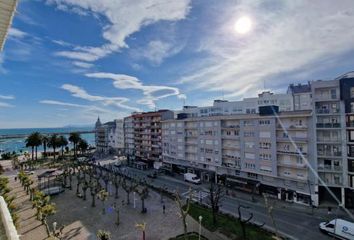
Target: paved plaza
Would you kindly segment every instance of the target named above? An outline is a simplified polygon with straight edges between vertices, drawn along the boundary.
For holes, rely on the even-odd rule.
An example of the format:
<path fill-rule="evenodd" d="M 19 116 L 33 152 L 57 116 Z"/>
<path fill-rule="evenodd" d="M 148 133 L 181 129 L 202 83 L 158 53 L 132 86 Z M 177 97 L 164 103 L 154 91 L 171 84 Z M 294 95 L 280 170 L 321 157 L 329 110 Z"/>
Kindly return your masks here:
<path fill-rule="evenodd" d="M 113 239 L 119 239 L 134 240 L 142 238 L 142 232 L 135 227 L 136 224 L 146 223 L 146 239 L 156 240 L 168 239 L 182 233 L 183 229 L 181 220 L 177 214 L 178 210 L 174 201 L 165 197 L 162 204 L 160 194 L 149 189 L 149 196 L 145 201 L 145 206 L 147 209 L 147 213 L 141 214 L 141 201 L 138 194 L 135 195 L 136 199 L 136 205 L 134 209 L 134 194 L 130 193 L 130 205 L 126 204 L 127 200 L 125 191 L 120 186 L 119 191 L 119 199 L 114 200 L 114 188 L 110 186 L 112 194 L 105 203 L 106 214 L 102 214 L 102 202 L 96 198 L 96 207 L 91 207 L 92 199 L 88 189 L 87 194 L 87 200 L 85 201 L 81 198 L 76 197 L 76 181 L 73 181 L 73 190 L 66 189 L 65 192 L 57 196 L 52 197 L 52 202 L 56 203 L 57 207 L 57 213 L 48 219 L 50 223 L 56 221 L 59 229 L 64 223 L 65 227 L 63 233 L 65 239 L 96 239 L 96 232 L 101 229 L 111 232 Z M 112 207 L 115 201 L 119 208 L 120 216 L 120 223 L 117 227 L 115 223 L 117 214 Z M 163 211 L 163 203 L 167 209 L 164 215 Z"/>

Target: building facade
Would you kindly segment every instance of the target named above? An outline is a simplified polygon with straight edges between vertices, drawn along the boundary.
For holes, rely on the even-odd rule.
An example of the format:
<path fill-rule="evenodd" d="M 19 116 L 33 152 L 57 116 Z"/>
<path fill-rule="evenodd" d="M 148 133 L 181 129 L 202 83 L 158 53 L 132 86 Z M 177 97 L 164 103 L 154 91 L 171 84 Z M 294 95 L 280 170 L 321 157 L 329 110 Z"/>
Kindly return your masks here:
<path fill-rule="evenodd" d="M 162 138 L 163 160 L 165 165 L 175 171 L 190 172 L 197 173 L 204 181 L 221 181 L 236 188 L 255 193 L 267 192 L 279 198 L 291 201 L 309 203 L 311 194 L 314 193 L 314 186 L 308 184 L 309 170 L 306 163 L 313 160 L 310 144 L 308 140 L 311 130 L 311 111 L 299 111 L 298 112 L 282 113 L 276 115 L 243 114 L 228 116 L 215 116 L 163 121 L 162 127 Z"/>
<path fill-rule="evenodd" d="M 95 125 L 95 140 L 97 152 L 101 154 L 123 154 L 124 146 L 124 124 L 123 120 L 116 120 L 102 124 L 99 118 L 98 119 Z"/>
<path fill-rule="evenodd" d="M 129 116 L 124 118 L 124 141 L 125 151 L 126 155 L 132 156 L 134 153 L 134 128 L 133 117 L 131 116 Z"/>
<path fill-rule="evenodd" d="M 134 137 L 135 159 L 135 163 L 138 168 L 143 168 L 152 167 L 158 168 L 162 165 L 161 144 L 161 121 L 171 119 L 173 119 L 174 115 L 173 111 L 165 110 L 161 110 L 154 112 L 149 112 L 134 114 L 132 115 L 134 127 Z"/>

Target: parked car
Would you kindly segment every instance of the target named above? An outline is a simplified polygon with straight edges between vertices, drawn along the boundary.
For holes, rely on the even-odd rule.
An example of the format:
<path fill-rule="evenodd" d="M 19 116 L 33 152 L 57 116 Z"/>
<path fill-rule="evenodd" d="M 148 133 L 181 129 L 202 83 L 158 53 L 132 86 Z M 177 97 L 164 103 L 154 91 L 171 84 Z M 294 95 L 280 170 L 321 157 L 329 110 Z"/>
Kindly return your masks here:
<path fill-rule="evenodd" d="M 354 239 L 354 223 L 341 219 L 337 218 L 327 222 L 323 222 L 319 224 L 319 227 L 321 231 L 340 239 Z"/>
<path fill-rule="evenodd" d="M 184 175 L 184 179 L 186 182 L 190 182 L 196 184 L 200 184 L 201 182 L 201 181 L 197 176 L 196 174 L 190 173 L 185 173 Z"/>
<path fill-rule="evenodd" d="M 23 172 L 28 175 L 32 175 L 36 172 L 27 170 Z"/>

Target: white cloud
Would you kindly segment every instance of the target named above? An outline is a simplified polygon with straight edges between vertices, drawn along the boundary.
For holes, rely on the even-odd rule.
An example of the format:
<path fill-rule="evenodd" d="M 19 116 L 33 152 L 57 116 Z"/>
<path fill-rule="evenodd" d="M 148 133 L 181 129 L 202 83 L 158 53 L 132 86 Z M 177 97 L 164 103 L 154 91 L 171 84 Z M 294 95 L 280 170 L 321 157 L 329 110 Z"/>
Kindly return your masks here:
<path fill-rule="evenodd" d="M 90 117 L 97 117 L 97 115 L 102 114 L 103 114 L 109 118 L 111 118 L 116 115 L 116 111 L 112 111 L 107 109 L 95 106 L 88 105 L 84 105 L 72 103 L 65 102 L 53 100 L 41 100 L 40 103 L 43 104 L 61 106 L 79 108 L 81 112 L 82 113 L 78 113 L 78 115 L 82 115 Z M 62 110 L 64 109 L 59 109 Z"/>
<path fill-rule="evenodd" d="M 121 74 L 106 73 L 102 72 L 97 73 L 92 73 L 86 74 L 86 76 L 92 78 L 109 79 L 113 80 L 113 84 L 116 88 L 121 89 L 135 89 L 143 91 L 144 96 L 145 97 L 137 101 L 137 103 L 146 105 L 150 108 L 155 108 L 155 101 L 171 96 L 177 96 L 181 94 L 178 88 L 166 86 L 149 85 L 145 85 L 137 78 L 132 76 Z"/>
<path fill-rule="evenodd" d="M 72 47 L 73 45 L 73 44 L 60 40 L 52 40 L 52 42 L 58 45 L 65 47 Z"/>
<path fill-rule="evenodd" d="M 170 43 L 159 40 L 153 40 L 155 41 L 151 41 L 145 46 L 132 51 L 131 54 L 133 58 L 140 59 L 146 59 L 152 62 L 153 64 L 158 65 L 166 58 L 176 54 L 182 50 L 183 46 L 179 45 L 175 46 L 175 44 Z"/>
<path fill-rule="evenodd" d="M 87 69 L 93 67 L 94 65 L 90 63 L 78 61 L 74 61 L 73 64 L 74 65 L 78 67 L 85 68 Z"/>
<path fill-rule="evenodd" d="M 39 102 L 43 104 L 54 105 L 63 106 L 72 107 L 85 108 L 89 106 L 76 104 L 64 102 L 53 100 L 42 100 Z"/>
<path fill-rule="evenodd" d="M 8 36 L 11 38 L 23 38 L 27 36 L 27 33 L 24 32 L 16 28 L 11 27 L 8 32 Z"/>
<path fill-rule="evenodd" d="M 11 100 L 15 99 L 15 96 L 11 95 L 0 95 L 0 99 L 7 100 Z"/>
<path fill-rule="evenodd" d="M 66 51 L 58 52 L 57 55 L 72 59 L 88 61 L 95 61 L 111 53 L 127 47 L 126 38 L 138 31 L 143 27 L 157 22 L 162 20 L 171 21 L 177 21 L 185 18 L 189 11 L 190 0 L 167 1 L 163 0 L 146 0 L 126 1 L 106 0 L 102 1 L 92 0 L 47 0 L 47 4 L 55 4 L 58 9 L 65 11 L 72 11 L 81 15 L 84 13 L 103 16 L 107 19 L 108 23 L 103 29 L 103 37 L 108 43 L 98 47 L 84 47 L 74 48 L 73 51 Z"/>
<path fill-rule="evenodd" d="M 243 95 L 253 93 L 258 89 L 263 88 L 263 80 L 271 80 L 267 83 L 274 85 L 287 84 L 286 79 L 279 79 L 280 75 L 291 74 L 299 70 L 304 71 L 322 66 L 330 59 L 338 59 L 341 55 L 354 49 L 354 12 L 348 9 L 353 9 L 353 2 L 349 0 L 338 1 L 335 5 L 331 0 L 319 1 L 272 1 L 268 7 L 264 1 L 240 1 L 238 5 L 231 7 L 223 7 L 224 14 L 220 14 L 220 21 L 221 25 L 216 32 L 211 32 L 202 41 L 199 51 L 208 53 L 209 57 L 205 59 L 205 63 L 203 67 L 196 69 L 194 65 L 190 65 L 190 72 L 180 79 L 180 83 L 188 83 L 192 88 L 203 89 L 210 91 L 218 91 L 222 90 L 231 95 Z M 237 35 L 233 28 L 235 20 L 246 13 L 254 20 L 254 28 L 251 33 L 244 35 Z M 325 67 L 330 68 L 335 66 L 332 62 Z"/>
<path fill-rule="evenodd" d="M 13 105 L 7 103 L 1 102 L 0 103 L 0 108 L 4 108 L 13 107 Z"/>
<path fill-rule="evenodd" d="M 63 84 L 61 88 L 68 91 L 72 94 L 72 96 L 83 99 L 89 101 L 96 102 L 100 102 L 104 105 L 106 106 L 111 105 L 121 108 L 133 111 L 139 111 L 140 109 L 126 105 L 125 103 L 129 101 L 129 99 L 124 97 L 106 97 L 88 94 L 85 90 L 77 86 L 69 84 Z"/>

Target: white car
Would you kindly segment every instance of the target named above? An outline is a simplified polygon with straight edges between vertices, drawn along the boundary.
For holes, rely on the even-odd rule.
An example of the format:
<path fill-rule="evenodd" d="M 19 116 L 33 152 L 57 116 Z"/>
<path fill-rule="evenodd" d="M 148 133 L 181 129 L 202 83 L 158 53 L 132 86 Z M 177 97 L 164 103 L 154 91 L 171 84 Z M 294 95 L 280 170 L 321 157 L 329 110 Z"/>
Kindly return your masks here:
<path fill-rule="evenodd" d="M 328 222 L 323 222 L 319 224 L 319 226 L 320 230 L 326 233 L 339 239 L 344 239 L 353 240 L 354 238 L 354 223 L 341 219 L 334 219 Z"/>

